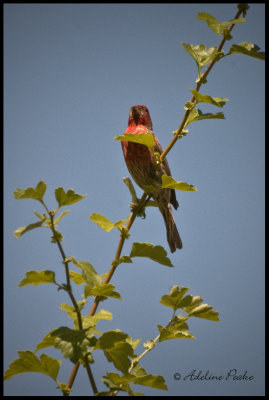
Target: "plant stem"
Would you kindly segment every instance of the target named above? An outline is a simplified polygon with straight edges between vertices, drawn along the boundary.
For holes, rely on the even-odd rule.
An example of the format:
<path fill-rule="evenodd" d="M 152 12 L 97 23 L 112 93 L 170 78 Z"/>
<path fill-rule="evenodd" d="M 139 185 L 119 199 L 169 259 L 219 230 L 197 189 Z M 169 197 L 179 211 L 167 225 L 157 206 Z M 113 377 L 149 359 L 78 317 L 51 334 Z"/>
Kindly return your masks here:
<path fill-rule="evenodd" d="M 182 121 L 178 129 L 177 129 L 174 137 L 171 141 L 167 147 L 163 152 L 160 157 L 162 161 L 168 153 L 172 148 L 180 137 L 181 133 L 184 128 L 185 124 L 186 123 L 191 110 L 189 108 L 185 113 L 183 117 Z M 217 60 L 217 59 L 213 60 L 212 60 L 205 72 L 202 74 L 201 78 L 197 84 L 195 90 L 198 91 L 205 80 L 207 76 L 213 67 Z M 226 41 L 226 40 L 224 36 L 218 47 L 217 52 L 221 51 Z M 240 10 L 236 13 L 234 19 L 238 19 L 241 14 L 244 11 Z M 231 24 L 229 28 L 228 27 L 228 32 L 231 32 L 235 24 Z M 192 95 L 190 102 L 193 103 L 195 99 L 194 95 L 193 97 Z"/>
<path fill-rule="evenodd" d="M 66 261 L 66 257 L 63 248 L 59 239 L 58 238 L 56 230 L 54 224 L 54 218 L 55 212 L 49 210 L 43 200 L 41 200 L 41 202 L 45 208 L 50 218 L 51 225 L 51 229 L 53 233 L 53 236 L 56 242 L 62 257 L 64 266 L 65 266 L 66 280 L 66 285 L 67 289 L 66 290 L 74 307 L 77 317 L 79 330 L 83 329 L 82 319 L 79 307 L 77 303 L 73 294 L 72 289 L 69 270 L 68 261 Z M 98 393 L 98 392 L 90 366 L 88 361 L 87 354 L 85 357 L 85 365 L 94 394 Z"/>
<path fill-rule="evenodd" d="M 167 147 L 160 156 L 160 160 L 162 161 L 175 144 L 180 137 L 188 118 L 189 114 L 191 110 L 187 109 L 183 117 L 182 121 L 174 137 L 171 141 Z M 148 195 L 145 191 L 139 203 L 137 209 L 133 213 L 131 217 L 126 226 L 129 231 L 139 211 L 149 200 L 151 196 L 146 199 Z M 208 67 L 197 84 L 195 90 L 199 92 L 199 89 L 216 62 L 216 60 L 213 60 Z M 74 366 L 67 384 L 67 388 L 71 389 L 80 365 L 78 361 Z M 125 241 L 125 236 L 121 235 L 115 257 L 113 261 L 117 261 L 120 257 L 121 252 Z M 104 283 L 109 283 L 117 267 L 112 263 L 111 267 L 105 280 Z M 90 316 L 94 315 L 98 306 L 100 300 L 97 295 L 94 302 L 91 310 L 89 314 Z M 224 36 L 217 51 L 220 52 L 226 40 Z M 152 349 L 146 349 L 139 358 L 139 360 L 149 351 Z M 239 17 L 243 11 L 239 10 L 236 14 L 235 19 L 239 18 Z M 231 24 L 228 30 L 230 33 L 233 28 L 235 24 Z M 190 101 L 192 103 L 195 99 L 193 95 Z M 155 343 L 159 338 L 159 334 L 154 340 Z"/>
<path fill-rule="evenodd" d="M 118 245 L 114 259 L 111 266 L 104 283 L 109 283 L 117 267 L 114 263 L 119 260 L 121 253 L 125 240 L 125 235 L 122 234 Z M 126 229 L 129 231 L 138 213 L 142 207 L 146 205 L 149 200 L 151 196 L 146 193 L 144 193 L 137 206 L 133 212 L 129 220 L 126 225 Z M 78 361 L 74 366 L 66 386 L 69 389 L 71 389 L 77 374 L 80 364 Z M 90 311 L 89 316 L 93 316 L 95 313 L 100 301 L 99 297 L 97 296 L 94 301 L 93 305 Z"/>

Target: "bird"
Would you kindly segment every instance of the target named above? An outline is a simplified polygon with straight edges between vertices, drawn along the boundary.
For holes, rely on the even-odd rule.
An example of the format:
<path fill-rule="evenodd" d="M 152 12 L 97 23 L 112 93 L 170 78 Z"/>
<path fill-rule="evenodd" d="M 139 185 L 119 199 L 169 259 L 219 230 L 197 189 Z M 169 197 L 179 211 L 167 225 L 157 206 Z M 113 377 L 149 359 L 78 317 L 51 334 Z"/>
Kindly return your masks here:
<path fill-rule="evenodd" d="M 130 108 L 128 122 L 128 126 L 124 133 L 137 135 L 142 134 L 148 134 L 153 136 L 154 140 L 154 144 L 152 150 L 146 145 L 129 141 L 122 140 L 121 144 L 126 165 L 130 174 L 138 186 L 143 189 L 144 186 L 150 185 L 156 188 L 150 193 L 156 202 L 163 217 L 166 228 L 167 241 L 169 245 L 172 254 L 178 249 L 182 249 L 182 242 L 176 226 L 172 210 L 171 205 L 176 209 L 178 208 L 178 202 L 176 196 L 175 189 L 161 188 L 162 180 L 162 175 L 166 175 L 171 176 L 170 166 L 165 158 L 159 163 L 154 153 L 162 154 L 163 150 L 157 137 L 154 135 L 152 123 L 148 108 L 144 105 L 135 105 Z"/>

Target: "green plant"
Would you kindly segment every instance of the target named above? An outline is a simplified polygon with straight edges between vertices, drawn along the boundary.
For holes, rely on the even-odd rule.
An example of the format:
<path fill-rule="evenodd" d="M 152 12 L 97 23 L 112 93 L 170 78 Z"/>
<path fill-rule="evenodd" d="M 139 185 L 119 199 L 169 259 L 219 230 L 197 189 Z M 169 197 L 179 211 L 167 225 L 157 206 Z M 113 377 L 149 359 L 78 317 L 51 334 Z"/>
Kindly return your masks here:
<path fill-rule="evenodd" d="M 134 353 L 139 341 L 131 339 L 130 335 L 118 330 L 101 333 L 96 327 L 98 321 L 112 319 L 111 312 L 104 310 L 96 311 L 100 303 L 110 298 L 122 299 L 110 281 L 120 263 L 131 263 L 134 257 L 147 257 L 163 265 L 173 267 L 165 250 L 160 246 L 155 246 L 149 243 L 133 243 L 130 255 L 121 255 L 125 240 L 129 238 L 131 227 L 137 216 L 145 215 L 145 207 L 154 206 L 150 198 L 151 187 L 147 189 L 139 201 L 130 179 L 124 180 L 130 191 L 132 199 L 131 215 L 127 218 L 113 223 L 103 216 L 95 213 L 89 218 L 107 232 L 115 228 L 119 228 L 120 236 L 118 247 L 109 271 L 105 277 L 99 276 L 89 262 L 76 260 L 72 257 L 66 257 L 62 244 L 63 237 L 57 226 L 69 210 L 59 213 L 61 209 L 85 198 L 71 190 L 66 191 L 62 188 L 56 188 L 55 193 L 57 208 L 51 211 L 44 200 L 46 184 L 42 181 L 37 184 L 36 188 L 18 189 L 13 193 L 16 199 L 35 199 L 44 207 L 45 213 L 35 212 L 38 220 L 28 226 L 17 229 L 14 234 L 18 237 L 31 230 L 40 227 L 49 228 L 52 233 L 51 241 L 58 246 L 66 274 L 66 281 L 63 285 L 57 282 L 54 271 L 29 271 L 21 282 L 20 286 L 50 283 L 56 285 L 57 289 L 67 292 L 72 305 L 64 303 L 61 307 L 73 321 L 73 328 L 60 327 L 50 331 L 36 347 L 35 352 L 25 351 L 18 352 L 20 357 L 13 361 L 5 374 L 5 380 L 21 372 L 40 372 L 48 375 L 55 380 L 65 395 L 69 394 L 80 364 L 86 368 L 93 392 L 98 393 L 97 385 L 94 380 L 91 368 L 96 350 L 103 351 L 108 361 L 113 363 L 120 373 L 108 373 L 103 379 L 107 386 L 109 394 L 115 394 L 120 390 L 132 395 L 136 393 L 131 388 L 132 383 L 153 387 L 157 389 L 167 389 L 164 380 L 161 376 L 152 376 L 141 367 L 140 362 L 144 356 L 162 341 L 170 339 L 195 337 L 189 332 L 187 321 L 191 316 L 217 321 L 218 314 L 212 307 L 202 303 L 201 297 L 186 295 L 188 288 L 173 286 L 169 294 L 162 296 L 160 304 L 173 309 L 165 327 L 158 325 L 159 334 L 156 338 L 145 343 L 145 351 L 139 355 Z M 231 46 L 229 51 L 225 54 L 222 49 L 225 42 L 231 39 L 231 31 L 235 24 L 244 22 L 244 18 L 239 18 L 242 13 L 245 17 L 247 5 L 241 4 L 235 18 L 231 21 L 221 23 L 208 14 L 202 13 L 198 14 L 198 18 L 204 20 L 215 33 L 222 36 L 221 45 L 207 49 L 204 45 L 183 44 L 184 49 L 194 58 L 198 68 L 198 75 L 195 89 L 191 89 L 192 97 L 185 105 L 185 113 L 178 129 L 174 131 L 174 137 L 157 162 L 161 162 L 178 140 L 187 134 L 187 126 L 198 120 L 207 119 L 224 119 L 223 112 L 205 114 L 196 107 L 200 103 L 208 103 L 220 108 L 226 103 L 227 99 L 201 94 L 200 89 L 206 82 L 207 76 L 216 62 L 229 55 L 236 53 L 246 54 L 260 59 L 264 59 L 264 53 L 259 52 L 259 47 L 248 42 Z M 35 353 L 49 346 L 53 346 L 60 350 L 65 358 L 69 358 L 74 364 L 73 371 L 67 384 L 58 382 L 57 377 L 61 362 L 43 354 L 38 358 Z M 188 190 L 195 191 L 195 187 L 184 182 L 178 182 L 170 177 L 163 177 L 163 188 L 168 187 L 180 190 Z M 83 301 L 77 301 L 73 295 L 72 284 L 84 284 Z M 88 299 L 94 299 L 90 315 L 84 315 L 82 311 Z M 146 141 L 149 135 L 139 135 L 140 142 L 147 146 L 152 145 Z M 119 135 L 116 140 L 128 140 Z M 78 270 L 70 271 L 70 265 L 74 266 Z"/>

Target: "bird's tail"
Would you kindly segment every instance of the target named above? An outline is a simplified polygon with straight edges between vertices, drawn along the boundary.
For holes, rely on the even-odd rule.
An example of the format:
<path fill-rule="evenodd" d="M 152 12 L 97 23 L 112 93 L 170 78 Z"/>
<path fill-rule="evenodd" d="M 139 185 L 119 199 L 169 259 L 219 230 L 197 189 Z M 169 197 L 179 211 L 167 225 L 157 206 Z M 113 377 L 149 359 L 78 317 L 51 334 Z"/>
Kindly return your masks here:
<path fill-rule="evenodd" d="M 170 249 L 172 253 L 176 251 L 176 248 L 180 249 L 183 247 L 181 239 L 176 226 L 173 214 L 171 207 L 172 206 L 168 203 L 159 202 L 158 204 L 165 223 L 167 234 L 167 239 Z"/>

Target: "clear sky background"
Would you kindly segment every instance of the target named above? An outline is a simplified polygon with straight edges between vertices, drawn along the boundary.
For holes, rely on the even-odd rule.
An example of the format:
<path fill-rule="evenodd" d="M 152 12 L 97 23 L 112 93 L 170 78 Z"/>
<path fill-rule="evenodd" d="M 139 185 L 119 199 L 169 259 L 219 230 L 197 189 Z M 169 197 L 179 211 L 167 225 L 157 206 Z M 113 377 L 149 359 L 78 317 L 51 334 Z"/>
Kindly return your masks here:
<path fill-rule="evenodd" d="M 12 234 L 16 228 L 37 221 L 32 210 L 44 211 L 35 200 L 14 200 L 14 189 L 35 186 L 41 179 L 47 183 L 46 203 L 50 209 L 56 208 L 54 189 L 60 186 L 88 196 L 71 207 L 71 211 L 58 226 L 64 237 L 63 245 L 66 255 L 91 262 L 99 274 L 107 272 L 115 255 L 120 232 L 115 230 L 108 234 L 88 219 L 93 212 L 101 213 L 113 221 L 126 218 L 129 213 L 130 195 L 121 178 L 129 174 L 124 162 L 120 142 L 112 139 L 126 130 L 130 105 L 144 104 L 149 108 L 155 132 L 164 149 L 172 138 L 172 131 L 178 128 L 197 76 L 196 63 L 182 48 L 181 43 L 219 45 L 220 39 L 204 23 L 196 18 L 197 12 L 209 12 L 221 21 L 232 19 L 237 11 L 236 4 L 4 4 L 4 191 L 4 310 L 5 314 L 4 363 L 5 369 L 16 358 L 18 350 L 34 350 L 37 343 L 52 329 L 62 326 L 72 326 L 72 322 L 58 306 L 69 301 L 68 296 L 51 285 L 17 287 L 27 271 L 49 269 L 56 271 L 56 281 L 65 282 L 64 272 L 57 246 L 50 243 L 50 232 L 45 229 L 32 230 L 17 240 Z M 199 106 L 205 112 L 224 112 L 226 119 L 195 122 L 189 126 L 189 134 L 177 143 L 168 156 L 173 178 L 198 186 L 198 192 L 176 192 L 180 207 L 174 214 L 184 249 L 171 255 L 166 239 L 165 227 L 159 211 L 154 208 L 148 209 L 146 219 L 136 220 L 122 254 L 129 254 L 133 242 L 140 241 L 164 246 L 175 268 L 169 268 L 145 259 L 137 259 L 131 264 L 121 264 L 112 281 L 125 300 L 108 300 L 101 305 L 113 313 L 113 320 L 97 325 L 103 331 L 118 328 L 143 342 L 154 338 L 158 335 L 157 324 L 165 325 L 171 317 L 170 309 L 159 304 L 160 298 L 176 284 L 190 288 L 189 294 L 198 295 L 220 312 L 220 323 L 192 318 L 189 322 L 190 331 L 196 336 L 195 340 L 173 340 L 162 343 L 143 359 L 142 366 L 151 374 L 164 376 L 169 389 L 168 395 L 264 395 L 264 132 L 264 62 L 242 55 L 233 55 L 216 64 L 200 92 L 230 99 L 222 111 L 208 104 Z M 60 394 L 49 376 L 31 373 L 17 376 L 5 382 L 5 395 L 36 396 Z M 245 41 L 257 44 L 264 50 L 265 4 L 250 4 L 246 22 L 235 27 L 232 40 L 225 47 Z M 255 377 L 252 381 L 191 382 L 175 381 L 172 374 L 179 372 L 184 376 L 192 371 L 224 375 L 232 368 Z M 94 376 L 99 390 L 106 390 L 100 378 L 114 368 L 100 352 L 95 352 Z M 89 395 L 91 391 L 85 370 L 81 367 L 72 390 L 74 395 Z M 72 367 L 70 360 L 63 360 L 58 379 L 67 383 Z M 150 395 L 164 395 L 162 391 L 140 386 L 135 389 Z M 43 351 L 57 359 L 63 359 L 59 351 L 49 348 Z M 79 301 L 82 287 L 75 287 L 75 296 Z M 142 343 L 137 350 L 138 355 L 144 350 Z M 92 302 L 85 309 L 87 314 Z"/>

